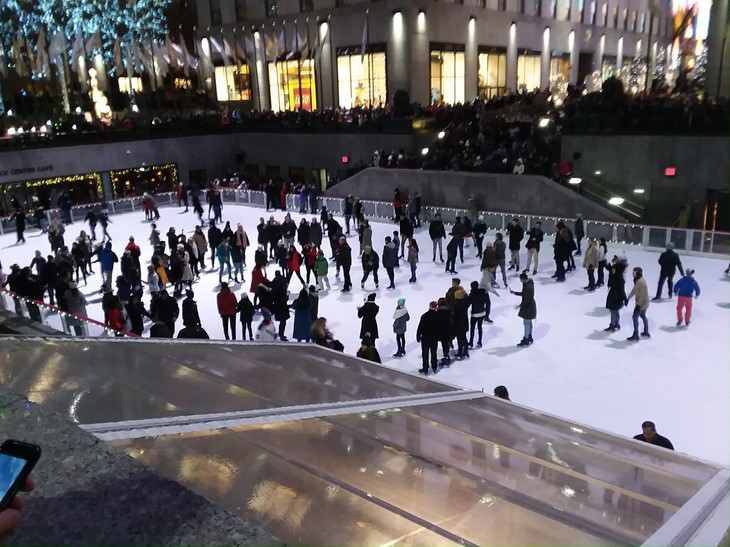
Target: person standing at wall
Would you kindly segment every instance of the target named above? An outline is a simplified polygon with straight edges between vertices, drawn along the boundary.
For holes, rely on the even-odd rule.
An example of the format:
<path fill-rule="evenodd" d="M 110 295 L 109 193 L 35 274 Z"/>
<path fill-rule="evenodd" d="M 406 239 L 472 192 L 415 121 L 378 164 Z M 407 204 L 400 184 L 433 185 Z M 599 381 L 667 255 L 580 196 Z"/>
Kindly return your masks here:
<path fill-rule="evenodd" d="M 581 256 L 581 242 L 585 235 L 584 226 L 582 216 L 579 212 L 576 216 L 576 219 L 574 223 L 575 232 L 576 248 L 575 256 Z"/>
<path fill-rule="evenodd" d="M 680 274 L 684 276 L 684 272 L 679 255 L 674 250 L 674 243 L 670 242 L 666 244 L 666 250 L 660 256 L 658 260 L 660 267 L 660 275 L 656 295 L 653 299 L 656 301 L 661 300 L 662 288 L 665 280 L 668 288 L 668 296 L 671 300 L 673 293 L 673 279 L 677 269 L 679 269 Z"/>
<path fill-rule="evenodd" d="M 433 262 L 436 262 L 436 249 L 438 246 L 439 258 L 442 263 L 444 262 L 442 248 L 442 243 L 446 236 L 444 225 L 441 219 L 440 213 L 436 213 L 429 224 L 429 236 L 432 240 L 433 252 Z"/>
<path fill-rule="evenodd" d="M 638 322 L 641 317 L 644 329 L 640 336 L 647 338 L 651 338 L 648 327 L 648 321 L 646 315 L 650 303 L 648 289 L 646 281 L 643 276 L 643 269 L 636 266 L 633 270 L 634 286 L 628 296 L 624 304 L 628 304 L 628 300 L 634 297 L 635 307 L 632 315 L 633 325 L 633 335 L 626 340 L 633 341 L 639 341 Z"/>
<path fill-rule="evenodd" d="M 696 300 L 700 295 L 700 286 L 693 276 L 695 272 L 693 269 L 688 268 L 685 272 L 684 276 L 674 285 L 673 291 L 675 295 L 678 295 L 677 310 L 677 327 L 681 326 L 683 318 L 683 308 L 685 325 L 689 326 L 691 321 L 693 304 L 693 296 Z"/>
<path fill-rule="evenodd" d="M 506 228 L 506 230 L 509 236 L 510 264 L 509 270 L 519 271 L 520 269 L 519 251 L 521 242 L 524 237 L 524 230 L 520 224 L 518 218 L 514 217 Z"/>
<path fill-rule="evenodd" d="M 538 257 L 540 249 L 540 244 L 543 242 L 544 234 L 541 228 L 541 221 L 536 221 L 528 234 L 528 240 L 526 244 L 527 254 L 527 259 L 526 270 L 530 270 L 531 263 L 533 266 L 532 275 L 536 275 L 538 270 Z"/>
<path fill-rule="evenodd" d="M 534 281 L 528 277 L 527 273 L 522 272 L 519 277 L 522 287 L 522 291 L 513 291 L 510 289 L 511 294 L 522 297 L 517 315 L 523 319 L 524 335 L 517 347 L 526 347 L 532 344 L 534 340 L 532 336 L 533 328 L 533 323 L 537 314 L 537 308 L 534 293 Z"/>
<path fill-rule="evenodd" d="M 646 421 L 642 423 L 642 433 L 633 437 L 633 439 L 655 445 L 670 450 L 674 450 L 674 446 L 669 439 L 657 433 L 655 424 L 651 421 Z"/>

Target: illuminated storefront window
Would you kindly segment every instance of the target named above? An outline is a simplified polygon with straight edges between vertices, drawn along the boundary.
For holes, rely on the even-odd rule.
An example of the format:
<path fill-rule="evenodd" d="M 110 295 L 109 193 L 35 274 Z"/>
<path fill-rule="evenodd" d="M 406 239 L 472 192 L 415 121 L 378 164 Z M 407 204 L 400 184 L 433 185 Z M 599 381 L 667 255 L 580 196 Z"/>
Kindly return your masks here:
<path fill-rule="evenodd" d="M 339 98 L 339 106 L 346 108 L 376 106 L 387 102 L 386 75 L 386 52 L 365 53 L 364 58 L 359 52 L 355 54 L 341 54 L 339 50 L 337 57 L 337 70 Z"/>
<path fill-rule="evenodd" d="M 315 79 L 314 60 L 308 59 L 304 60 L 293 60 L 268 63 L 271 109 L 276 112 L 281 111 L 291 111 L 301 109 L 311 111 L 317 108 Z"/>
<path fill-rule="evenodd" d="M 503 96 L 506 90 L 506 51 L 496 49 L 488 52 L 480 52 L 478 56 L 478 92 L 480 98 L 487 99 Z"/>
<path fill-rule="evenodd" d="M 551 81 L 559 74 L 563 75 L 566 81 L 569 80 L 570 62 L 569 54 L 564 54 L 553 52 L 550 62 L 550 79 Z"/>
<path fill-rule="evenodd" d="M 602 79 L 605 80 L 613 76 L 617 75 L 617 61 L 616 57 L 605 56 L 602 61 Z"/>
<path fill-rule="evenodd" d="M 444 103 L 448 104 L 463 103 L 465 99 L 465 59 L 463 51 L 449 51 L 431 50 L 431 102 L 435 104 Z"/>
<path fill-rule="evenodd" d="M 179 183 L 179 178 L 176 164 L 168 164 L 149 167 L 140 167 L 114 171 L 110 171 L 114 198 L 119 198 L 138 195 L 142 195 L 146 191 L 152 193 L 175 191 Z"/>
<path fill-rule="evenodd" d="M 517 87 L 519 91 L 532 91 L 541 87 L 541 54 L 534 52 L 527 52 L 518 56 L 517 65 Z"/>
<path fill-rule="evenodd" d="M 19 182 L 0 185 L 0 214 L 7 214 L 14 209 L 16 204 L 30 209 L 34 195 L 45 208 L 57 208 L 57 201 L 63 192 L 68 192 L 73 205 L 92 203 L 100 201 L 103 194 L 101 173 L 92 173 L 87 174 L 64 176 L 26 182 Z"/>
<path fill-rule="evenodd" d="M 135 92 L 141 92 L 143 89 L 143 85 L 141 77 L 134 77 L 130 78 L 126 77 L 121 77 L 117 79 L 120 92 L 125 93 L 129 93 L 133 90 Z"/>
<path fill-rule="evenodd" d="M 240 66 L 223 66 L 215 67 L 215 80 L 217 100 L 221 102 L 232 101 L 252 101 L 250 70 L 249 65 L 245 64 Z"/>

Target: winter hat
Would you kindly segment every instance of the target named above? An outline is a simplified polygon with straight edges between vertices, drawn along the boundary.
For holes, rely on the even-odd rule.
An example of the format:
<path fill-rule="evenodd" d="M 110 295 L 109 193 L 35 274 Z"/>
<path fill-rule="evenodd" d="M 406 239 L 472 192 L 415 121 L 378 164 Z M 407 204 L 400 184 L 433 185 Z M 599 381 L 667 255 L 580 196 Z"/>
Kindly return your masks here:
<path fill-rule="evenodd" d="M 399 298 L 397 301 L 397 305 L 400 307 L 402 307 L 405 305 L 406 301 L 404 298 Z"/>
<path fill-rule="evenodd" d="M 318 252 L 318 256 L 324 256 L 324 254 L 323 250 L 320 249 Z"/>
<path fill-rule="evenodd" d="M 367 296 L 367 301 L 372 302 L 374 302 L 376 297 L 376 293 L 372 293 Z"/>
<path fill-rule="evenodd" d="M 693 275 L 695 272 L 695 270 L 690 268 L 691 269 L 686 269 L 685 272 L 687 276 L 693 276 Z"/>
<path fill-rule="evenodd" d="M 675 244 L 672 242 L 668 242 L 666 245 L 666 249 L 669 250 L 673 250 L 675 248 Z"/>
<path fill-rule="evenodd" d="M 248 300 L 249 298 L 247 292 L 242 292 L 241 295 L 241 300 Z"/>
<path fill-rule="evenodd" d="M 187 290 L 186 292 L 186 296 L 190 298 L 193 298 L 194 296 L 194 292 L 191 290 Z"/>
<path fill-rule="evenodd" d="M 221 285 L 221 290 L 228 289 L 229 287 L 227 283 L 226 282 L 222 282 Z"/>
<path fill-rule="evenodd" d="M 479 221 L 483 221 L 484 220 L 484 216 L 483 215 L 479 215 L 478 218 Z"/>
<path fill-rule="evenodd" d="M 270 318 L 271 316 L 271 312 L 266 308 L 262 308 L 261 311 L 261 315 L 265 318 Z"/>
<path fill-rule="evenodd" d="M 130 236 L 129 238 L 129 242 L 134 242 L 135 240 L 133 236 Z"/>
<path fill-rule="evenodd" d="M 529 277 L 527 273 L 523 271 L 519 276 L 520 281 L 521 280 L 525 280 L 529 279 Z"/>
<path fill-rule="evenodd" d="M 582 218 L 582 214 L 581 213 L 577 213 L 576 216 L 576 217 L 580 219 Z"/>
<path fill-rule="evenodd" d="M 308 288 L 309 292 L 312 293 L 316 293 L 317 291 L 316 287 L 314 285 L 310 285 Z"/>
<path fill-rule="evenodd" d="M 431 301 L 429 304 L 429 310 L 436 310 L 438 307 L 438 303 L 435 301 Z"/>
<path fill-rule="evenodd" d="M 345 236 L 341 236 L 339 239 L 340 242 L 346 242 L 346 240 Z"/>

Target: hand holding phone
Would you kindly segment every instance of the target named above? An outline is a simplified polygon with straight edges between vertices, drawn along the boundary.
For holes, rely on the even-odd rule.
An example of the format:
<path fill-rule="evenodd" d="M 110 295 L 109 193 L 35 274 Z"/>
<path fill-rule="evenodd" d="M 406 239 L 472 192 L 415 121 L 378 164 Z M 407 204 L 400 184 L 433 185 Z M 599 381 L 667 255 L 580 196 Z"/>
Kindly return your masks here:
<path fill-rule="evenodd" d="M 36 445 L 14 440 L 6 440 L 0 447 L 0 513 L 11 506 L 16 494 L 22 489 L 32 490 L 32 481 L 27 482 L 31 472 L 41 456 L 41 448 Z"/>

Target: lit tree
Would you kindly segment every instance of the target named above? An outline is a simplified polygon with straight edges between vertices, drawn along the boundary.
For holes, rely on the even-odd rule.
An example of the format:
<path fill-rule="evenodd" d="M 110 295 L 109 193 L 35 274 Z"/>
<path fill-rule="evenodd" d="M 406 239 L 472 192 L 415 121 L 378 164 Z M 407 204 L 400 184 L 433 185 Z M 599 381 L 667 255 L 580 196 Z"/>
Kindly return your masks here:
<path fill-rule="evenodd" d="M 706 42 L 702 47 L 701 51 L 696 60 L 692 72 L 696 81 L 704 85 L 706 74 L 706 69 L 708 57 L 708 50 Z"/>
<path fill-rule="evenodd" d="M 150 41 L 163 39 L 167 32 L 166 11 L 172 0 L 0 0 L 0 39 L 7 52 L 19 29 L 34 46 L 40 27 L 44 27 L 49 38 L 60 28 L 65 32 L 70 49 L 79 31 L 86 41 L 94 32 L 100 31 L 103 49 L 96 52 L 88 51 L 88 55 L 99 53 L 103 55 L 107 67 L 112 67 L 113 43 L 117 36 L 126 42 L 133 38 L 136 43 L 149 46 Z"/>

